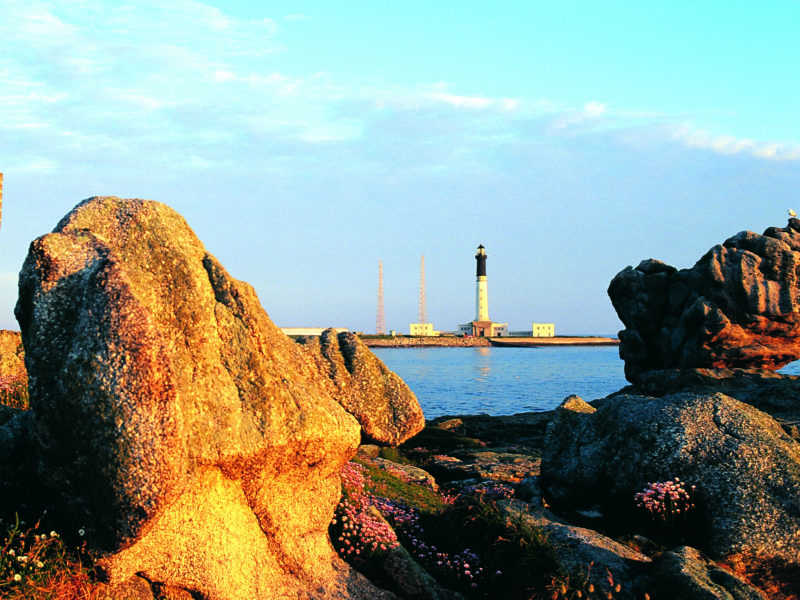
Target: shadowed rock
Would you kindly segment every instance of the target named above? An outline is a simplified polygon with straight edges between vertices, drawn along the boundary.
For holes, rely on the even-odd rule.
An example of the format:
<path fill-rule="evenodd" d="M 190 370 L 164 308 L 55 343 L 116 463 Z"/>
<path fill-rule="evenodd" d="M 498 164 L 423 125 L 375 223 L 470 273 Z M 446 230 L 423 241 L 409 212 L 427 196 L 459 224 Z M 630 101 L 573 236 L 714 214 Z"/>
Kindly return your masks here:
<path fill-rule="evenodd" d="M 251 286 L 230 277 L 176 212 L 157 202 L 101 197 L 83 201 L 48 234 L 33 242 L 20 275 L 20 295 L 16 310 L 24 341 L 30 385 L 32 424 L 41 459 L 41 478 L 59 493 L 75 528 L 85 528 L 91 546 L 102 553 L 102 565 L 116 583 L 138 574 L 152 582 L 188 590 L 207 599 L 390 597 L 366 583 L 334 555 L 326 531 L 340 494 L 339 468 L 355 453 L 359 440 L 358 424 L 331 396 L 328 381 L 308 354 L 277 330 L 261 307 Z"/>
<path fill-rule="evenodd" d="M 612 597 L 617 600 L 637 600 L 643 597 L 646 580 L 642 573 L 649 565 L 650 559 L 641 553 L 593 530 L 574 526 L 559 521 L 548 511 L 536 510 L 518 501 L 512 501 L 503 509 L 507 516 L 514 520 L 521 520 L 540 532 L 546 538 L 548 546 L 557 558 L 560 565 L 579 581 L 585 576 L 585 583 L 591 583 L 595 588 L 598 598 Z"/>
<path fill-rule="evenodd" d="M 654 600 L 673 600 L 677 598 L 690 598 L 694 600 L 768 600 L 764 594 L 728 571 L 721 569 L 701 553 L 693 548 L 684 546 L 664 553 L 654 561 L 654 567 L 649 586 Z"/>
<path fill-rule="evenodd" d="M 601 513 L 629 520 L 634 507 L 633 496 L 650 483 L 678 478 L 697 487 L 696 500 L 703 528 L 693 532 L 702 543 L 702 549 L 717 557 L 741 552 L 760 557 L 777 557 L 793 562 L 800 560 L 800 496 L 800 448 L 770 416 L 746 404 L 720 394 L 681 393 L 658 398 L 622 395 L 600 402 L 597 409 L 571 398 L 567 406 L 560 407 L 548 431 L 541 468 L 541 484 L 553 506 L 571 510 L 599 509 Z"/>
<path fill-rule="evenodd" d="M 348 332 L 337 333 L 334 329 L 327 329 L 318 337 L 304 337 L 298 339 L 313 355 L 321 371 L 328 374 L 333 385 L 331 393 L 345 409 L 359 420 L 365 442 L 396 446 L 421 431 L 425 425 L 424 415 L 415 396 L 401 378 L 387 368 L 356 335 Z"/>
<path fill-rule="evenodd" d="M 625 328 L 620 334 L 620 355 L 625 361 L 625 375 L 634 384 L 642 373 L 652 370 L 679 368 L 758 368 L 774 370 L 800 358 L 800 288 L 797 281 L 800 268 L 800 220 L 792 218 L 786 228 L 768 228 L 762 236 L 752 232 L 741 232 L 709 250 L 691 269 L 680 270 L 655 260 L 643 260 L 636 268 L 628 267 L 615 276 L 608 289 L 608 294 Z"/>

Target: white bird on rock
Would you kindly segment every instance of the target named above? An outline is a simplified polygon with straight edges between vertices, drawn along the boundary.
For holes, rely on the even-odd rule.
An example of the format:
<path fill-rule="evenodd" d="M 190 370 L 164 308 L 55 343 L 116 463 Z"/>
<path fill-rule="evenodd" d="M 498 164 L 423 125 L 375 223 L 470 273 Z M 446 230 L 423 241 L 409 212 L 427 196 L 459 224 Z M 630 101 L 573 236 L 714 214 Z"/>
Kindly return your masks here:
<path fill-rule="evenodd" d="M 796 217 L 797 215 L 797 214 L 792 208 L 788 209 L 788 213 L 790 217 Z"/>

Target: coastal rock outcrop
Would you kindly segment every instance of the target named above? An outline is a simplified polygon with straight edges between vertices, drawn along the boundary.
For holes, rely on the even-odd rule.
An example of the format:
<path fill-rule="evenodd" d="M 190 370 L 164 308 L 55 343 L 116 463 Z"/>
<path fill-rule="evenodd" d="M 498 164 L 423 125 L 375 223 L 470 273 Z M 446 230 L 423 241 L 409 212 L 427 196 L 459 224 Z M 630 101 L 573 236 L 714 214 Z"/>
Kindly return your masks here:
<path fill-rule="evenodd" d="M 760 368 L 774 370 L 800 358 L 800 288 L 797 283 L 800 270 L 800 220 L 791 217 L 786 228 L 769 227 L 762 235 L 747 231 L 741 232 L 709 250 L 692 268 L 680 270 L 653 259 L 643 261 L 635 268 L 629 266 L 614 277 L 607 291 L 625 329 L 620 332 L 620 355 L 625 361 L 625 375 L 634 384 L 641 374 L 651 370 L 679 368 Z"/>
<path fill-rule="evenodd" d="M 20 295 L 16 310 L 25 347 L 30 391 L 29 431 L 36 441 L 40 479 L 58 494 L 74 531 L 84 528 L 89 546 L 101 553 L 101 565 L 114 585 L 137 575 L 209 600 L 250 600 L 254 598 L 389 598 L 335 557 L 326 532 L 340 494 L 339 469 L 355 452 L 360 438 L 358 424 L 330 394 L 330 384 L 306 351 L 283 335 L 268 318 L 251 287 L 231 277 L 175 211 L 157 202 L 96 196 L 81 203 L 59 222 L 54 231 L 33 241 L 20 275 Z"/>
<path fill-rule="evenodd" d="M 4 378 L 13 377 L 26 378 L 26 371 L 24 361 L 25 355 L 20 332 L 8 330 L 0 330 L 0 377 Z"/>
<path fill-rule="evenodd" d="M 387 368 L 356 335 L 349 332 L 338 332 L 333 329 L 327 329 L 318 337 L 302 337 L 297 341 L 310 351 L 322 372 L 328 374 L 332 384 L 331 393 L 344 408 L 357 419 L 361 426 L 365 443 L 396 446 L 421 431 L 425 425 L 424 415 L 416 397 L 401 378 Z"/>
<path fill-rule="evenodd" d="M 657 398 L 621 395 L 599 402 L 597 409 L 572 396 L 559 409 L 548 431 L 542 461 L 540 483 L 550 504 L 561 511 L 591 510 L 623 520 L 635 512 L 634 495 L 652 482 L 679 479 L 697 488 L 694 498 L 698 517 L 694 544 L 714 557 L 745 553 L 758 557 L 773 557 L 795 563 L 800 561 L 800 496 L 800 448 L 768 414 L 721 394 L 699 394 L 686 392 Z"/>

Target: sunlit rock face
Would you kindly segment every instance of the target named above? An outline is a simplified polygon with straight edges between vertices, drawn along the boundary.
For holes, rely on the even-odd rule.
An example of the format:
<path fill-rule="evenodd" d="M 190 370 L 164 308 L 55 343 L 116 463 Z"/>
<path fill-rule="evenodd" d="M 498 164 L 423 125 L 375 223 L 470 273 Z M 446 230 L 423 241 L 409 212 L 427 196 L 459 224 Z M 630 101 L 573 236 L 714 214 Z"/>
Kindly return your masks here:
<path fill-rule="evenodd" d="M 83 201 L 61 221 L 52 233 L 34 240 L 20 275 L 20 295 L 16 310 L 25 348 L 33 419 L 44 479 L 67 506 L 75 530 L 82 527 L 114 583 L 138 575 L 212 599 L 382 597 L 382 592 L 359 580 L 334 555 L 326 531 L 340 494 L 339 469 L 354 454 L 360 439 L 359 425 L 330 394 L 330 383 L 306 350 L 289 340 L 271 322 L 250 286 L 233 278 L 205 249 L 181 216 L 164 205 L 150 201 L 101 197 Z"/>
<path fill-rule="evenodd" d="M 423 429 L 425 425 L 424 415 L 416 397 L 400 377 L 388 369 L 378 357 L 354 334 L 347 332 L 338 333 L 333 329 L 328 329 L 319 337 L 307 337 L 297 340 L 310 350 L 322 372 L 328 374 L 333 385 L 331 393 L 349 413 L 353 414 L 361 425 L 363 438 L 366 442 L 392 446 L 397 446 Z"/>
<path fill-rule="evenodd" d="M 709 250 L 691 269 L 679 270 L 653 259 L 642 261 L 636 268 L 628 267 L 613 277 L 608 290 L 613 306 L 626 328 L 620 332 L 620 355 L 624 359 L 626 378 L 635 384 L 640 375 L 648 371 L 676 368 L 746 368 L 776 370 L 800 357 L 800 290 L 797 285 L 800 268 L 800 220 L 791 218 L 786 228 L 768 228 L 762 236 L 751 232 L 741 232 Z"/>
<path fill-rule="evenodd" d="M 24 381 L 26 378 L 26 372 L 24 362 L 24 349 L 22 343 L 21 336 L 18 331 L 0 330 L 0 377 L 5 378 L 19 378 Z"/>

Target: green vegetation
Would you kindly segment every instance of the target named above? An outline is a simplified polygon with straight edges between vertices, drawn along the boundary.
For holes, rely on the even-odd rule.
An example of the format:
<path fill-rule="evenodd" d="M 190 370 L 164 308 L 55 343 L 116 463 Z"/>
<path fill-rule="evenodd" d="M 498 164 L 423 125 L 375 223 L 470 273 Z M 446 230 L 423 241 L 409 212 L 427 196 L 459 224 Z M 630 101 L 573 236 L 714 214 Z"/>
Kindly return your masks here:
<path fill-rule="evenodd" d="M 83 547 L 65 543 L 57 532 L 42 527 L 41 521 L 29 529 L 15 517 L 13 523 L 6 524 L 0 521 L 4 534 L 0 534 L 0 598 L 11 600 L 96 600 L 106 597 L 96 581 L 92 560 Z"/>
<path fill-rule="evenodd" d="M 446 500 L 443 496 L 424 486 L 405 481 L 397 476 L 376 467 L 365 461 L 357 461 L 367 470 L 367 481 L 365 489 L 369 494 L 402 503 L 417 510 L 421 513 L 433 516 L 439 515 L 444 508 Z M 410 460 L 405 464 L 411 464 Z"/>

